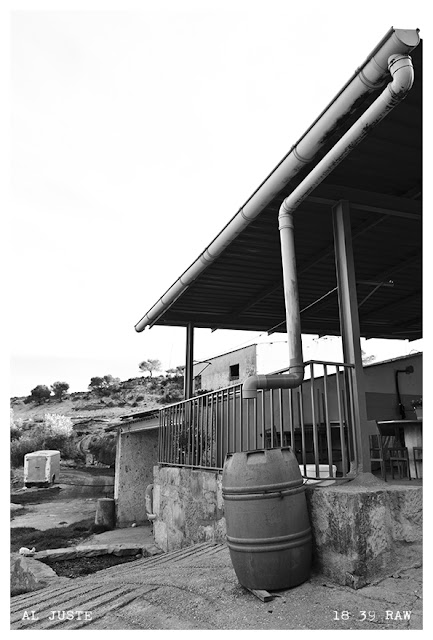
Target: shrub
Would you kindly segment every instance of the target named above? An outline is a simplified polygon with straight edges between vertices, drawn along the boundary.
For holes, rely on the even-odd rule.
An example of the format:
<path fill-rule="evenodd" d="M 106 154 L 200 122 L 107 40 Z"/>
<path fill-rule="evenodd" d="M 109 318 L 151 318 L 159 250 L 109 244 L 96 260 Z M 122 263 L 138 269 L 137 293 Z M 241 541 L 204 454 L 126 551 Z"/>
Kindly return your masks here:
<path fill-rule="evenodd" d="M 50 431 L 55 435 L 70 436 L 73 434 L 73 426 L 71 418 L 58 414 L 50 414 L 48 413 L 44 415 L 44 421 L 47 428 Z"/>
<path fill-rule="evenodd" d="M 11 440 L 15 440 L 21 437 L 23 433 L 23 420 L 15 418 L 14 412 L 13 408 L 10 408 L 10 424 Z"/>
<path fill-rule="evenodd" d="M 28 453 L 45 448 L 42 446 L 43 440 L 39 434 L 35 436 L 24 436 L 12 441 L 10 450 L 11 456 L 11 467 L 14 468 L 23 466 L 24 462 L 24 456 Z"/>
<path fill-rule="evenodd" d="M 71 418 L 56 414 L 45 414 L 43 425 L 33 429 L 33 433 L 22 434 L 11 442 L 11 467 L 22 466 L 26 454 L 34 451 L 47 449 L 60 450 L 61 458 L 70 459 L 79 459 L 82 455 L 77 451 L 75 436 L 73 430 Z"/>

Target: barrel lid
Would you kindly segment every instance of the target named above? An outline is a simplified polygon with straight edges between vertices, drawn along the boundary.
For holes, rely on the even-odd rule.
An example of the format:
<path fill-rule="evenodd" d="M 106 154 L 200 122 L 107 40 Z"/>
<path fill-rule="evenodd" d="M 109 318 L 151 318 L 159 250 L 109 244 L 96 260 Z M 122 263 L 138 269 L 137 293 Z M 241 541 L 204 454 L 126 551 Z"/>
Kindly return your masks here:
<path fill-rule="evenodd" d="M 291 448 L 277 448 L 273 449 L 263 449 L 251 451 L 239 452 L 227 455 L 223 469 L 222 486 L 223 491 L 256 491 L 261 490 L 265 491 L 278 490 L 284 487 L 303 485 L 303 481 L 299 468 L 298 462 Z"/>

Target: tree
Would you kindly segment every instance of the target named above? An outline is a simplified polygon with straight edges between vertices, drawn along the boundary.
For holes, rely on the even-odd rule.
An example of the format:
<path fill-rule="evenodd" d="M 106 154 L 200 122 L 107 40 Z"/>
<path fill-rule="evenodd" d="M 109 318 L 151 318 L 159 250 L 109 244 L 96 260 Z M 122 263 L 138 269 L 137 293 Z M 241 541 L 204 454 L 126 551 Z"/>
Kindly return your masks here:
<path fill-rule="evenodd" d="M 146 360 L 142 361 L 139 365 L 139 369 L 142 371 L 146 371 L 149 372 L 150 376 L 151 378 L 153 374 L 153 371 L 157 371 L 161 370 L 161 366 L 162 366 L 160 361 L 156 359 L 148 359 L 150 360 Z"/>
<path fill-rule="evenodd" d="M 166 370 L 166 374 L 171 378 L 183 377 L 185 368 L 185 366 L 177 366 L 173 368 L 171 368 Z"/>
<path fill-rule="evenodd" d="M 110 395 L 111 392 L 118 389 L 121 383 L 120 378 L 115 378 L 111 375 L 106 375 L 103 377 L 92 377 L 90 383 L 88 387 L 90 391 L 94 391 L 100 395 Z"/>
<path fill-rule="evenodd" d="M 37 385 L 31 392 L 31 398 L 38 404 L 42 404 L 48 400 L 51 396 L 51 392 L 49 388 L 45 385 Z"/>
<path fill-rule="evenodd" d="M 57 400 L 62 401 L 67 392 L 69 388 L 69 384 L 65 382 L 62 382 L 58 381 L 53 383 L 54 384 L 50 387 L 54 395 Z"/>

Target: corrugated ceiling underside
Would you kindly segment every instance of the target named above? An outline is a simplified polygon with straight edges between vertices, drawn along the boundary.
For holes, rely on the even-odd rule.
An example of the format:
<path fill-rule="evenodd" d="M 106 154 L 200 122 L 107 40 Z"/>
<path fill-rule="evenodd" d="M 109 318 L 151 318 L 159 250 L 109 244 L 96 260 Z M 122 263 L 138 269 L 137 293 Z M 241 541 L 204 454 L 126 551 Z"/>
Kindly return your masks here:
<path fill-rule="evenodd" d="M 392 112 L 367 137 L 300 206 L 295 215 L 295 237 L 301 310 L 312 304 L 336 286 L 336 278 L 334 262 L 331 201 L 342 199 L 372 207 L 380 207 L 381 211 L 367 211 L 357 208 L 351 210 L 351 219 L 361 331 L 365 337 L 421 338 L 422 225 L 415 215 L 406 217 L 386 214 L 382 196 L 399 197 L 398 206 L 403 214 L 411 211 L 421 196 L 422 146 L 421 47 L 412 54 L 417 78 L 408 98 Z M 277 218 L 280 202 L 295 187 L 293 182 L 230 245 L 165 313 L 157 324 L 181 325 L 191 321 L 199 327 L 269 330 L 285 320 L 280 247 Z M 340 334 L 337 296 L 335 292 L 301 314 L 302 333 Z M 366 281 L 387 283 L 393 280 L 394 286 L 382 286 L 366 300 L 375 286 L 362 283 Z M 284 323 L 278 330 L 285 331 Z"/>

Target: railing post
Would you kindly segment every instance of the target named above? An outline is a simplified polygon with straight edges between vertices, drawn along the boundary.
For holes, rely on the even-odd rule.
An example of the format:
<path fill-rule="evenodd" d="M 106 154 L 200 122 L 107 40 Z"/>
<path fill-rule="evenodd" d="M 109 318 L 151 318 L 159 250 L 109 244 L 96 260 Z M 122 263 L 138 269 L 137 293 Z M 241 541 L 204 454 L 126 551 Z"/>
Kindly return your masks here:
<path fill-rule="evenodd" d="M 184 385 L 184 399 L 190 399 L 193 395 L 193 361 L 194 339 L 194 326 L 191 322 L 187 324 L 186 339 L 186 357 L 185 362 Z"/>

